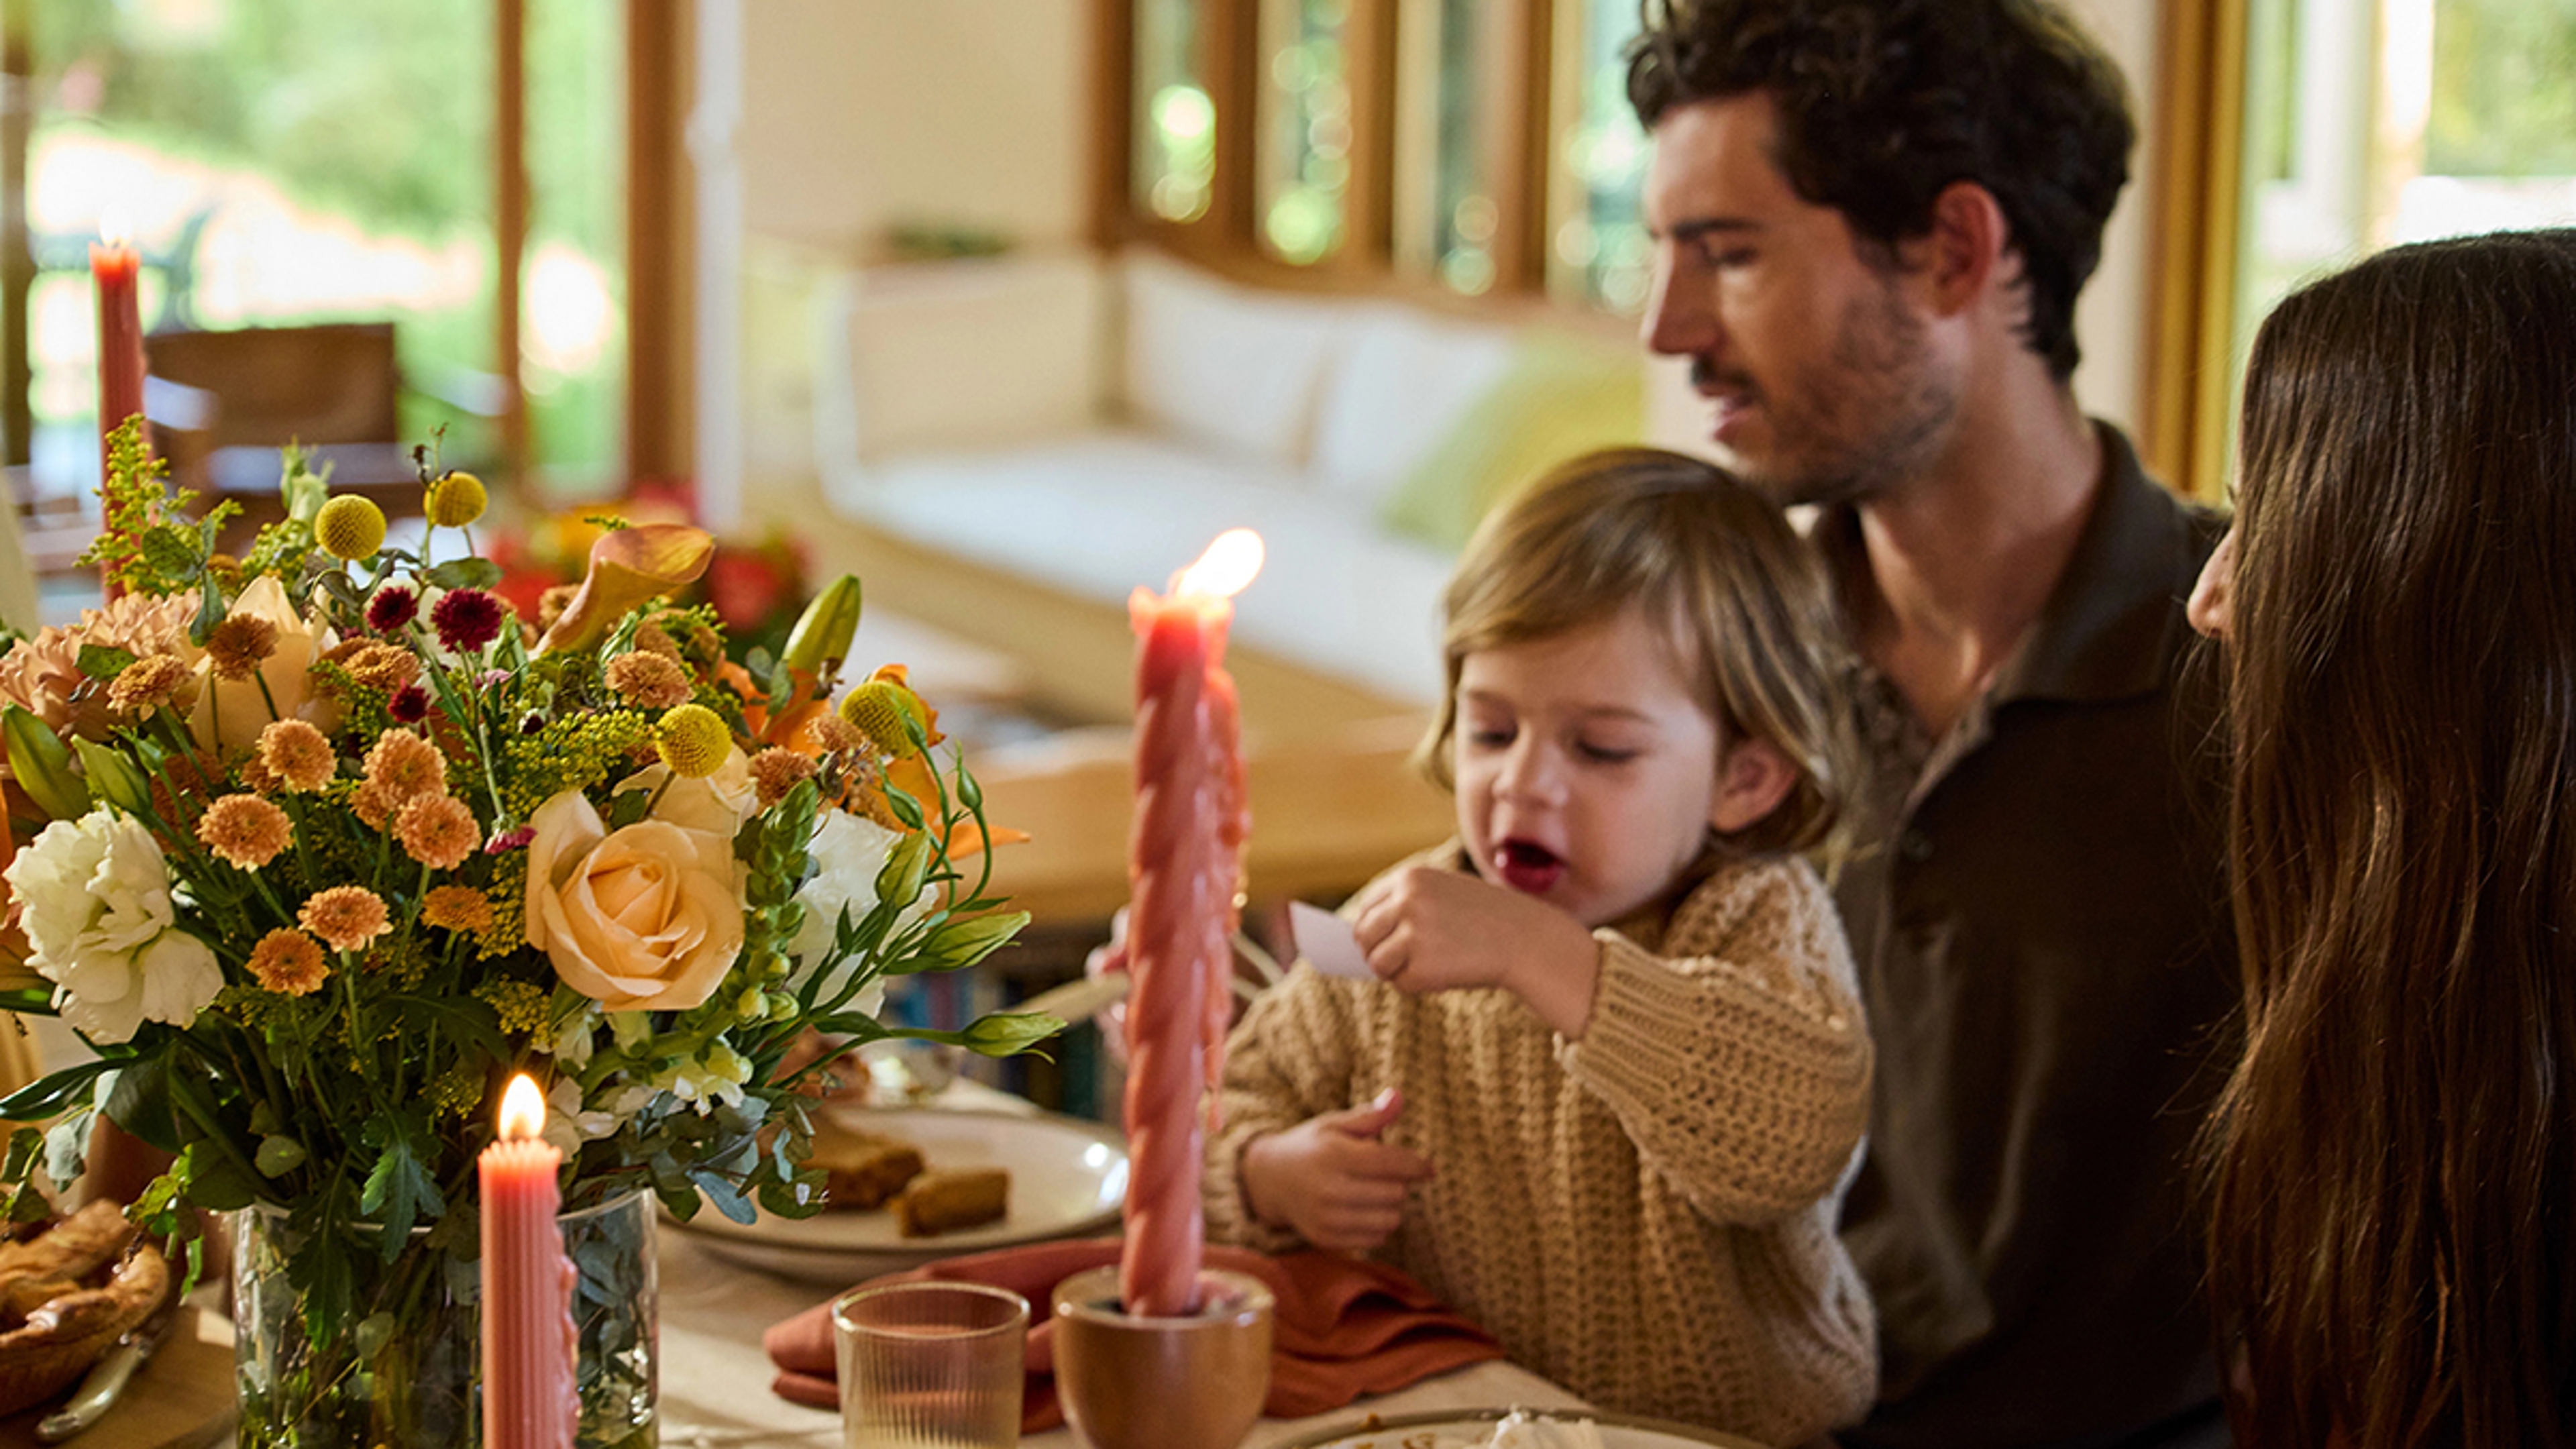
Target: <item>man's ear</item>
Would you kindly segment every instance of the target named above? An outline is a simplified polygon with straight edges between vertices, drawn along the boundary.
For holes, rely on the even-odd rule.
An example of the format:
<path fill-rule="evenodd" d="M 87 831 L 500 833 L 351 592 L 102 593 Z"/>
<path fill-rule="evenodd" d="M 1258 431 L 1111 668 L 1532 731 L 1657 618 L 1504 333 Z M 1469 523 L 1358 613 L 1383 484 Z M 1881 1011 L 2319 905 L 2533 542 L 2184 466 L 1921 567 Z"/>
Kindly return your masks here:
<path fill-rule="evenodd" d="M 1798 783 L 1799 772 L 1786 756 L 1767 740 L 1748 737 L 1735 741 L 1721 759 L 1710 814 L 1710 825 L 1723 836 L 1752 827 L 1780 807 Z"/>
<path fill-rule="evenodd" d="M 1928 303 L 1940 314 L 1956 313 L 1974 302 L 1991 286 L 2019 280 L 2018 260 L 2009 252 L 2010 226 L 1993 194 L 1980 184 L 1965 180 L 1952 183 L 1934 199 L 1928 233 L 1900 244 L 1900 254 L 1908 272 L 1920 280 Z"/>

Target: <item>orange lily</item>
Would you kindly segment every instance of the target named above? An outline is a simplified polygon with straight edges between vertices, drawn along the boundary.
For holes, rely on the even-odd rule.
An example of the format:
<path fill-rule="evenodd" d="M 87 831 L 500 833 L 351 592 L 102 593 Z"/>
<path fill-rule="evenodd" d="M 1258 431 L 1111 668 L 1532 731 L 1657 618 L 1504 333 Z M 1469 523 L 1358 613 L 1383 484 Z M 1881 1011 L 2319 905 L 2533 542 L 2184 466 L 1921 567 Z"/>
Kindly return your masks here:
<path fill-rule="evenodd" d="M 704 531 L 685 524 L 643 524 L 606 532 L 592 545 L 587 574 L 572 600 L 540 642 L 537 653 L 594 646 L 618 619 L 643 604 L 696 580 L 705 570 L 714 550 L 713 539 Z"/>

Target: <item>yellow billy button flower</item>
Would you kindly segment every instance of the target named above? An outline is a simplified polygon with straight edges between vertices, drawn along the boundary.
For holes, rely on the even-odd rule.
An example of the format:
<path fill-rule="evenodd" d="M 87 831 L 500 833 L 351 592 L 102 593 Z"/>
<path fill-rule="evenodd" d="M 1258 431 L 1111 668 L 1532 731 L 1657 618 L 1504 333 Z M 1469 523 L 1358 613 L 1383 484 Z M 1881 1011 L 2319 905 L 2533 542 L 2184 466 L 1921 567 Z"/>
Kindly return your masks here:
<path fill-rule="evenodd" d="M 435 527 L 462 528 L 477 520 L 488 507 L 488 491 L 478 476 L 462 471 L 452 471 L 426 485 L 424 511 L 429 523 Z"/>
<path fill-rule="evenodd" d="M 702 704 L 682 704 L 663 713 L 656 728 L 655 743 L 660 759 L 676 776 L 695 779 L 709 776 L 725 763 L 732 743 L 730 731 L 720 716 Z"/>
<path fill-rule="evenodd" d="M 315 537 L 320 547 L 335 557 L 350 561 L 371 558 L 382 546 L 386 537 L 387 523 L 381 509 L 373 502 L 361 496 L 345 494 L 331 497 L 313 521 Z"/>
<path fill-rule="evenodd" d="M 842 719 L 867 735 L 881 751 L 897 759 L 915 754 L 912 738 L 903 721 L 907 715 L 915 724 L 923 723 L 922 705 L 907 687 L 883 678 L 874 679 L 849 692 L 838 709 Z"/>

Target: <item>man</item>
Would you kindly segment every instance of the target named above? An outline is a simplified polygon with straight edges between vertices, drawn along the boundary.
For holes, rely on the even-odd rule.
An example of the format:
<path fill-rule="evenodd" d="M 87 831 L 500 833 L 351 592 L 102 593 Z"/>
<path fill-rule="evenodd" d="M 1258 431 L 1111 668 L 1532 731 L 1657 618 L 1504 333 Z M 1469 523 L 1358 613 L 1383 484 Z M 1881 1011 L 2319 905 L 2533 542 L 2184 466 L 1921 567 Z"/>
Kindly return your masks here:
<path fill-rule="evenodd" d="M 2036 0 L 1678 0 L 1651 10 L 1631 65 L 1630 96 L 1655 142 L 1645 205 L 1658 256 L 1646 343 L 1689 360 L 1722 459 L 1784 504 L 1820 505 L 1816 535 L 1842 580 L 1856 658 L 1853 698 L 1869 761 L 1856 790 L 1861 839 L 1836 883 L 1880 1048 L 1871 1147 L 1846 1208 L 1843 1231 L 1878 1301 L 1884 1362 L 1881 1402 L 1852 1445 L 2193 1445 L 2226 1443 L 2191 1216 L 2191 1144 L 2218 1082 L 2235 988 L 2217 829 L 2218 758 L 2186 662 L 2185 598 L 2218 527 L 2147 480 L 2121 434 L 2085 418 L 2071 392 L 2073 300 L 2094 266 L 2134 138 L 2117 69 L 2061 15 Z"/>

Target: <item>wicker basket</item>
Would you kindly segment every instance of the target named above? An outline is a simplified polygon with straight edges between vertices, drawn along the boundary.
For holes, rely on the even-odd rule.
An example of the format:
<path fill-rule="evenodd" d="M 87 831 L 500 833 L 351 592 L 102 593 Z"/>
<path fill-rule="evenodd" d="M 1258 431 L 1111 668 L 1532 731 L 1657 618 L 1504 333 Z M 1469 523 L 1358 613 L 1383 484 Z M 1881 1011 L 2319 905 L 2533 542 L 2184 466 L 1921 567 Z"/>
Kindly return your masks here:
<path fill-rule="evenodd" d="M 166 1262 L 158 1249 L 147 1242 L 118 1264 L 105 1287 L 88 1291 L 100 1293 L 111 1311 L 100 1313 L 75 1334 L 65 1337 L 59 1330 L 30 1324 L 0 1335 L 0 1416 L 15 1414 L 51 1399 L 73 1385 L 100 1356 L 152 1312 L 167 1294 L 170 1286 Z"/>

